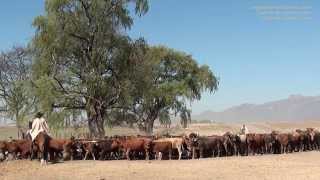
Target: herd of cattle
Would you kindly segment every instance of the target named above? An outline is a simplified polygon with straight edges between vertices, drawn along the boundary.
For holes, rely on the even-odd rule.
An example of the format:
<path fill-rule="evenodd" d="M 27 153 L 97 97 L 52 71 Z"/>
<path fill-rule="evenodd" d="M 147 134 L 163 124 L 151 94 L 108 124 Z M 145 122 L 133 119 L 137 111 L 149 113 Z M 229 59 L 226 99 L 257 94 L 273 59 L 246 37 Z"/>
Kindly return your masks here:
<path fill-rule="evenodd" d="M 320 150 L 320 132 L 312 128 L 308 128 L 305 130 L 297 130 L 291 133 L 281 133 L 274 131 L 270 133 L 262 134 L 255 133 L 243 134 L 235 134 L 228 132 L 223 135 L 200 136 L 195 133 L 183 136 L 165 136 L 161 137 L 151 136 L 122 136 L 106 137 L 103 139 L 77 139 L 73 138 L 67 139 L 50 139 L 48 149 L 50 161 L 65 160 L 84 160 L 91 159 L 95 160 L 130 159 L 178 159 L 183 159 L 228 156 L 236 156 L 240 155 L 245 156 L 259 154 L 276 154 L 297 152 L 301 151 Z M 0 160 L 33 158 L 37 158 L 38 153 L 37 146 L 31 146 L 31 140 L 27 139 L 20 140 L 0 141 Z"/>

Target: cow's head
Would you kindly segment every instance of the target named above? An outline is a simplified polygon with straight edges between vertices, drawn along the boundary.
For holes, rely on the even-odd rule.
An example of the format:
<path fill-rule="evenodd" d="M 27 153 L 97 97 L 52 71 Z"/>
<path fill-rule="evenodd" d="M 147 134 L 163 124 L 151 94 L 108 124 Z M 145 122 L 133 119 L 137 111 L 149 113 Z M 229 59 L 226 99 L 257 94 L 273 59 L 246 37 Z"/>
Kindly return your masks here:
<path fill-rule="evenodd" d="M 68 140 L 64 143 L 63 148 L 63 159 L 66 160 L 73 159 L 73 155 L 75 154 L 77 147 L 77 142 L 73 136 L 69 139 L 71 140 Z"/>

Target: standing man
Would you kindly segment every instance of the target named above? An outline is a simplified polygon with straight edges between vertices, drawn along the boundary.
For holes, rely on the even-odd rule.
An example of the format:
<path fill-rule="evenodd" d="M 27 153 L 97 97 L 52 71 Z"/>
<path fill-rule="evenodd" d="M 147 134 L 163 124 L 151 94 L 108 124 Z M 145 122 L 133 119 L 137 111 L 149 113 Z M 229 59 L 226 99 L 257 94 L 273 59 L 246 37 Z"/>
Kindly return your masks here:
<path fill-rule="evenodd" d="M 240 130 L 240 134 L 244 134 L 245 135 L 249 133 L 248 129 L 245 125 L 244 123 L 242 127 Z"/>

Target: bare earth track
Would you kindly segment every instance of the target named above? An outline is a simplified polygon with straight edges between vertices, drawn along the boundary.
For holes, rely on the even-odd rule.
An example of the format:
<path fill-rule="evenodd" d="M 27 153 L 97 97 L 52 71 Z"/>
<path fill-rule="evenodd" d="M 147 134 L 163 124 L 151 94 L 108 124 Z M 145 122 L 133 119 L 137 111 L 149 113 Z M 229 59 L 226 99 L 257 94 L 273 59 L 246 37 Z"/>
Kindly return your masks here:
<path fill-rule="evenodd" d="M 198 160 L 185 160 L 143 161 L 129 161 L 125 160 L 115 161 L 78 161 L 50 164 L 45 167 L 40 167 L 39 163 L 35 161 L 23 160 L 11 161 L 0 164 L 0 179 L 6 180 L 17 179 L 46 179 L 50 180 L 65 179 L 96 179 L 100 180 L 115 179 L 179 179 L 183 180 L 190 179 L 241 179 L 245 180 L 252 179 L 277 179 L 281 180 L 302 179 L 320 179 L 320 152 L 314 151 L 312 152 L 306 152 L 289 154 L 240 157 L 214 158 L 210 158 Z"/>

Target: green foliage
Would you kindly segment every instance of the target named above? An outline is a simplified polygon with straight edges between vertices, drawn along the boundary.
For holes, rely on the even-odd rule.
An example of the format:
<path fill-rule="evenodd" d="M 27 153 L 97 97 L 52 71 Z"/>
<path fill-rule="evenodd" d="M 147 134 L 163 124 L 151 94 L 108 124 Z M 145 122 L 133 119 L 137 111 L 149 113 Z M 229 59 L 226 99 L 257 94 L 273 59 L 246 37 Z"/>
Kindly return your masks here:
<path fill-rule="evenodd" d="M 191 111 L 187 109 L 186 103 L 196 100 L 200 100 L 202 92 L 207 90 L 211 92 L 217 90 L 218 84 L 218 80 L 209 69 L 207 66 L 199 66 L 193 58 L 185 53 L 161 46 L 157 46 L 155 47 L 149 47 L 145 54 L 140 57 L 142 60 L 139 66 L 135 67 L 134 75 L 132 77 L 131 82 L 133 83 L 132 94 L 133 100 L 129 106 L 127 112 L 136 116 L 137 122 L 141 129 L 151 133 L 153 125 L 155 119 L 160 118 L 162 121 L 164 117 L 168 117 L 170 111 L 180 115 L 182 125 L 186 128 L 186 124 L 191 121 L 190 115 Z"/>
<path fill-rule="evenodd" d="M 72 109 L 82 109 L 87 112 L 89 128 L 93 136 L 104 136 L 104 131 L 103 126 L 106 113 L 115 104 L 126 96 L 126 91 L 129 87 L 128 76 L 131 64 L 134 63 L 135 46 L 143 42 L 139 40 L 133 41 L 123 33 L 132 26 L 133 22 L 128 6 L 131 2 L 135 4 L 135 11 L 138 15 L 142 15 L 146 13 L 148 9 L 148 0 L 46 0 L 46 14 L 36 17 L 33 24 L 37 29 L 36 35 L 33 40 L 33 45 L 35 53 L 35 62 L 33 68 L 33 78 L 36 85 L 41 107 L 47 112 L 51 112 L 61 108 Z"/>
<path fill-rule="evenodd" d="M 171 123 L 171 121 L 170 114 L 168 110 L 164 110 L 160 112 L 159 116 L 159 120 L 160 124 L 164 125 L 166 127 L 170 127 Z"/>
<path fill-rule="evenodd" d="M 154 121 L 158 118 L 161 124 L 170 125 L 171 121 L 171 115 L 180 115 L 181 123 L 185 128 L 191 120 L 191 111 L 187 104 L 201 98 L 201 94 L 205 91 L 214 92 L 218 87 L 218 80 L 207 65 L 198 65 L 191 55 L 162 46 L 150 46 L 142 39 L 133 40 L 124 32 L 134 24 L 130 12 L 130 4 L 134 6 L 133 10 L 140 16 L 144 15 L 149 9 L 147 0 L 47 0 L 44 14 L 35 18 L 33 24 L 36 29 L 36 33 L 30 45 L 32 49 L 32 57 L 26 64 L 27 70 L 21 71 L 19 76 L 12 81 L 0 83 L 3 87 L 2 97 L 5 97 L 11 113 L 16 117 L 17 122 L 22 121 L 31 112 L 40 110 L 46 113 L 51 129 L 55 130 L 65 126 L 71 118 L 87 116 L 90 133 L 95 136 L 104 136 L 104 125 L 110 126 L 126 124 L 132 126 L 136 124 L 144 131 L 151 133 L 153 128 Z M 6 75 L 11 75 L 15 77 L 15 71 L 6 71 Z M 4 78 L 2 70 L 0 80 Z M 6 69 L 6 64 L 2 69 Z M 7 92 L 11 93 L 9 97 Z"/>
<path fill-rule="evenodd" d="M 21 47 L 15 47 L 7 51 L 1 53 L 0 58 L 0 97 L 4 102 L 8 109 L 8 113 L 12 120 L 16 121 L 18 127 L 25 123 L 29 119 L 31 114 L 34 109 L 34 104 L 36 100 L 31 91 L 30 73 L 31 61 L 31 55 L 29 50 L 25 48 Z"/>

